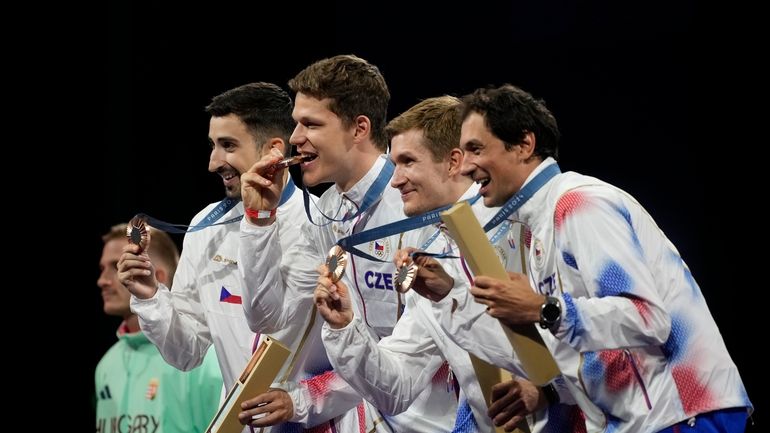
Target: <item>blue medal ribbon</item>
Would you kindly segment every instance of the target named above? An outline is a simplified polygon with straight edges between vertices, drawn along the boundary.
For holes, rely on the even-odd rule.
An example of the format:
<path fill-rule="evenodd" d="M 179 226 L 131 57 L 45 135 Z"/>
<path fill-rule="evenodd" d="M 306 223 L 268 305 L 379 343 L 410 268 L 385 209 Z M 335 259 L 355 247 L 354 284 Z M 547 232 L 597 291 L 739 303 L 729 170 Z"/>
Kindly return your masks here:
<path fill-rule="evenodd" d="M 540 188 L 541 188 L 552 178 L 561 172 L 558 164 L 552 164 L 539 173 L 526 185 L 518 192 L 511 197 L 505 204 L 484 226 L 484 231 L 488 232 L 498 225 L 500 226 L 490 239 L 490 243 L 494 245 L 505 235 L 506 235 L 512 226 L 512 222 L 506 218 L 523 206 Z"/>
<path fill-rule="evenodd" d="M 333 222 L 344 222 L 355 218 L 367 211 L 373 205 L 379 201 L 393 174 L 395 167 L 393 163 L 387 158 L 385 163 L 374 181 L 365 194 L 361 204 L 356 213 L 352 215 L 346 215 L 341 220 L 327 215 L 313 202 L 316 208 L 327 221 L 323 224 L 319 224 L 313 221 L 309 207 L 310 199 L 310 195 L 306 187 L 303 187 L 303 199 L 305 211 L 309 221 L 313 224 L 320 227 L 325 226 Z"/>
<path fill-rule="evenodd" d="M 379 239 L 385 238 L 398 233 L 403 233 L 432 224 L 436 223 L 440 221 L 440 213 L 452 207 L 455 203 L 447 205 L 413 217 L 407 218 L 381 226 L 355 233 L 339 240 L 337 244 L 345 250 L 357 256 L 370 260 L 378 262 L 384 262 L 354 247 L 357 245 Z M 434 241 L 441 230 L 437 230 L 420 249 L 424 250 Z M 475 203 L 481 197 L 477 195 L 465 201 L 471 204 Z"/>
<path fill-rule="evenodd" d="M 157 229 L 171 233 L 183 233 L 194 232 L 212 226 L 228 224 L 239 221 L 243 218 L 242 214 L 222 222 L 216 222 L 220 219 L 236 205 L 240 201 L 232 198 L 227 197 L 219 203 L 205 216 L 201 220 L 198 224 L 189 225 L 179 224 L 174 224 L 163 221 L 142 213 L 137 215 L 146 219 L 147 224 Z M 281 196 L 278 207 L 282 206 L 294 194 L 296 187 L 290 176 Z"/>
<path fill-rule="evenodd" d="M 498 225 L 507 220 L 508 217 L 522 206 L 541 188 L 552 178 L 561 173 L 559 165 L 555 163 L 545 168 L 539 173 L 528 183 L 510 198 L 507 201 L 502 207 L 483 227 L 484 231 L 488 232 Z M 498 238 L 504 234 L 498 231 L 494 237 Z M 505 231 L 511 228 L 509 224 Z"/>

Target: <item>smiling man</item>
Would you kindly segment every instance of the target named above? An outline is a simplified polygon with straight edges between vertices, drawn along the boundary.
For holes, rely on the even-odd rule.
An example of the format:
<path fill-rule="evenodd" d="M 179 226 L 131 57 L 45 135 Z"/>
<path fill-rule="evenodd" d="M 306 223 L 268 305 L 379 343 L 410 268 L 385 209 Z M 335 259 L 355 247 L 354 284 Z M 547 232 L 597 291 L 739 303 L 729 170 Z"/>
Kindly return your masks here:
<path fill-rule="evenodd" d="M 396 167 L 390 185 L 400 191 L 405 215 L 414 216 L 456 201 L 467 192 L 474 196 L 476 188 L 468 192 L 473 180 L 460 174 L 460 166 L 462 162 L 462 152 L 459 146 L 459 128 L 452 117 L 459 116 L 459 99 L 449 96 L 425 99 L 388 124 L 388 130 L 391 135 L 391 159 Z"/>
<path fill-rule="evenodd" d="M 479 353 L 490 353 L 489 361 L 502 367 L 511 360 L 493 354 L 506 344 L 491 339 L 480 341 L 466 331 L 467 323 L 491 323 L 491 315 L 511 325 L 539 323 L 545 341 L 585 415 L 588 430 L 624 432 L 722 431 L 743 432 L 752 405 L 699 288 L 677 250 L 639 203 L 628 194 L 600 180 L 572 172 L 561 173 L 555 159 L 560 135 L 555 118 L 542 102 L 516 86 L 506 85 L 496 88 L 484 88 L 464 97 L 461 145 L 465 152 L 463 171 L 481 185 L 480 191 L 487 206 L 502 206 L 511 211 L 506 219 L 520 221 L 531 230 L 524 240 L 531 246 L 527 259 L 528 274 L 511 273 L 509 281 L 477 276 L 471 291 L 477 302 L 461 303 L 454 315 L 442 316 L 450 336 L 462 346 L 480 348 Z"/>
<path fill-rule="evenodd" d="M 131 307 L 139 316 L 142 329 L 159 348 L 165 359 L 179 369 L 188 370 L 199 364 L 213 344 L 216 350 L 225 384 L 229 389 L 247 364 L 259 336 L 249 330 L 242 309 L 243 287 L 239 272 L 238 251 L 239 226 L 237 219 L 245 213 L 241 198 L 241 175 L 272 150 L 283 156 L 289 153 L 289 137 L 294 126 L 291 97 L 275 84 L 259 82 L 244 85 L 227 91 L 213 98 L 206 110 L 210 115 L 208 140 L 211 148 L 208 170 L 220 176 L 227 197 L 220 202 L 209 204 L 194 217 L 190 225 L 199 225 L 186 233 L 178 271 L 173 282 L 174 290 L 170 292 L 149 273 L 154 265 L 146 254 L 138 255 L 136 245 L 129 245 L 119 264 L 120 278 L 133 294 Z M 288 179 L 288 171 L 282 171 L 280 181 L 288 192 L 277 211 L 281 218 L 278 228 L 282 235 L 279 249 L 287 249 L 299 239 L 299 226 L 304 219 L 301 194 Z M 297 330 L 287 328 L 274 336 L 292 348 L 301 335 Z M 284 394 L 276 393 L 273 398 L 279 398 Z M 227 221 L 231 223 L 211 225 Z"/>

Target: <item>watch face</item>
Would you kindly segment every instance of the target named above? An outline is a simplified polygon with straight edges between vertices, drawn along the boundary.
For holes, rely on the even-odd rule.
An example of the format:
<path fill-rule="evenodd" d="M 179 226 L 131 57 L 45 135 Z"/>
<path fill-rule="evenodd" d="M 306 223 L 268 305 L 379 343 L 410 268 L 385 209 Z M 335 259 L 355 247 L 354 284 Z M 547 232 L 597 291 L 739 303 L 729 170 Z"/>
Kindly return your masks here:
<path fill-rule="evenodd" d="M 546 303 L 542 310 L 543 318 L 547 321 L 552 323 L 557 321 L 560 317 L 561 311 L 558 304 L 552 303 Z"/>
<path fill-rule="evenodd" d="M 560 320 L 561 312 L 560 302 L 558 298 L 550 296 L 547 296 L 544 304 L 542 305 L 540 313 L 540 327 L 544 329 L 552 328 Z"/>

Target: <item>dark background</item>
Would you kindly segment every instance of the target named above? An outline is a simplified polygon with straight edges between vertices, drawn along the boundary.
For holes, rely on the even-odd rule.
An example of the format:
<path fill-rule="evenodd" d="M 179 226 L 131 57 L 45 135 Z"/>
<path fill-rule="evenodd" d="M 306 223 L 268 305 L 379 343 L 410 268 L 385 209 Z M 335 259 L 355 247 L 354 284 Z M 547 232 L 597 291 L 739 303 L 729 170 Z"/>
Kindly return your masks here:
<path fill-rule="evenodd" d="M 202 110 L 212 96 L 250 81 L 272 81 L 282 86 L 307 64 L 326 56 L 353 53 L 380 67 L 392 93 L 389 117 L 394 117 L 421 99 L 442 94 L 462 95 L 484 85 L 515 84 L 544 99 L 558 120 L 563 135 L 559 161 L 562 168 L 596 176 L 628 191 L 645 206 L 681 253 L 699 283 L 758 412 L 754 419 L 760 421 L 765 398 L 759 389 L 759 365 L 751 345 L 746 343 L 747 321 L 757 323 L 760 315 L 746 312 L 752 302 L 738 292 L 753 278 L 743 274 L 759 260 L 747 250 L 752 236 L 732 238 L 734 217 L 742 215 L 743 204 L 724 205 L 731 197 L 716 192 L 730 175 L 744 180 L 736 159 L 747 129 L 738 122 L 743 105 L 737 97 L 750 90 L 742 70 L 747 68 L 735 45 L 751 40 L 750 27 L 743 25 L 743 11 L 708 9 L 694 1 L 646 2 L 619 5 L 614 2 L 509 2 L 469 1 L 452 8 L 449 2 L 385 2 L 377 5 L 338 1 L 334 3 L 231 6 L 111 5 L 105 23 L 105 102 L 98 112 L 107 128 L 95 151 L 102 162 L 96 168 L 96 222 L 86 233 L 92 254 L 81 274 L 87 294 L 88 357 L 82 366 L 84 388 L 79 395 L 89 408 L 93 368 L 112 342 L 119 320 L 103 316 L 97 280 L 102 233 L 140 211 L 171 222 L 185 223 L 206 204 L 223 198 L 221 179 L 207 171 L 209 149 L 207 143 L 208 116 Z M 83 423 L 93 422 L 93 412 L 85 411 Z"/>

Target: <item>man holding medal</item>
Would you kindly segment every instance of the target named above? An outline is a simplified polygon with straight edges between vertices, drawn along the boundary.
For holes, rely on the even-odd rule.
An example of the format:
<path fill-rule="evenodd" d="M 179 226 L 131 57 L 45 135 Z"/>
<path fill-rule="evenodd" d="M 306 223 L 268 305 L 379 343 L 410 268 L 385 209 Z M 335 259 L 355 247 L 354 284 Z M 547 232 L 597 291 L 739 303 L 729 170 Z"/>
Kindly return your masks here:
<path fill-rule="evenodd" d="M 245 213 L 241 198 L 240 175 L 272 150 L 283 156 L 288 155 L 290 150 L 288 140 L 294 126 L 291 97 L 275 84 L 259 82 L 244 85 L 227 91 L 213 98 L 206 110 L 211 116 L 209 128 L 209 141 L 211 148 L 209 171 L 221 177 L 227 197 L 220 202 L 208 205 L 192 219 L 191 227 L 185 236 L 181 258 L 171 292 L 150 273 L 154 266 L 148 255 L 139 253 L 139 245 L 128 245 L 118 265 L 121 280 L 132 293 L 131 308 L 139 316 L 141 327 L 169 363 L 182 370 L 189 370 L 200 364 L 211 345 L 215 347 L 226 388 L 230 389 L 245 367 L 260 336 L 250 331 L 243 314 L 241 303 L 244 295 L 238 259 L 239 218 Z M 285 169 L 278 181 L 286 185 L 284 196 L 276 202 L 277 213 L 282 218 L 276 229 L 282 234 L 279 249 L 287 249 L 299 239 L 299 224 L 305 219 L 300 191 L 291 182 Z M 283 334 L 277 332 L 274 337 L 291 347 L 298 331 L 286 327 Z"/>
<path fill-rule="evenodd" d="M 239 257 L 246 281 L 244 307 L 252 331 L 270 333 L 298 323 L 305 324 L 305 333 L 293 376 L 287 379 L 285 388 L 291 396 L 293 414 L 288 420 L 341 432 L 365 430 L 406 432 L 450 431 L 455 413 L 445 411 L 457 398 L 446 390 L 445 382 L 438 381 L 426 389 L 408 411 L 396 417 L 383 416 L 332 371 L 320 338 L 322 319 L 315 310 L 313 292 L 317 284 L 319 265 L 325 262 L 328 253 L 342 238 L 404 218 L 399 190 L 388 187 L 394 167 L 387 157 L 386 114 L 390 95 L 384 79 L 376 67 L 356 56 L 341 55 L 314 62 L 288 83 L 296 93 L 293 117 L 298 122 L 290 141 L 308 160 L 302 163 L 303 183 L 309 187 L 330 181 L 334 184 L 316 202 L 307 196 L 308 221 L 302 227 L 301 241 L 290 249 L 280 249 L 281 234 L 274 225 L 282 217 L 248 218 L 241 223 L 242 236 Z M 399 234 L 391 234 L 376 238 L 360 246 L 369 259 L 347 254 L 346 260 L 334 254 L 331 259 L 345 268 L 343 280 L 356 290 L 354 305 L 370 333 L 378 338 L 389 335 L 402 312 L 402 298 L 394 288 L 392 255 L 399 246 Z M 245 204 L 268 215 L 275 205 L 283 187 L 272 180 L 267 170 L 278 157 L 266 157 L 242 177 Z M 261 427 L 274 411 L 259 398 L 247 402 L 241 421 Z M 252 416 L 268 413 L 264 418 L 252 422 Z"/>

